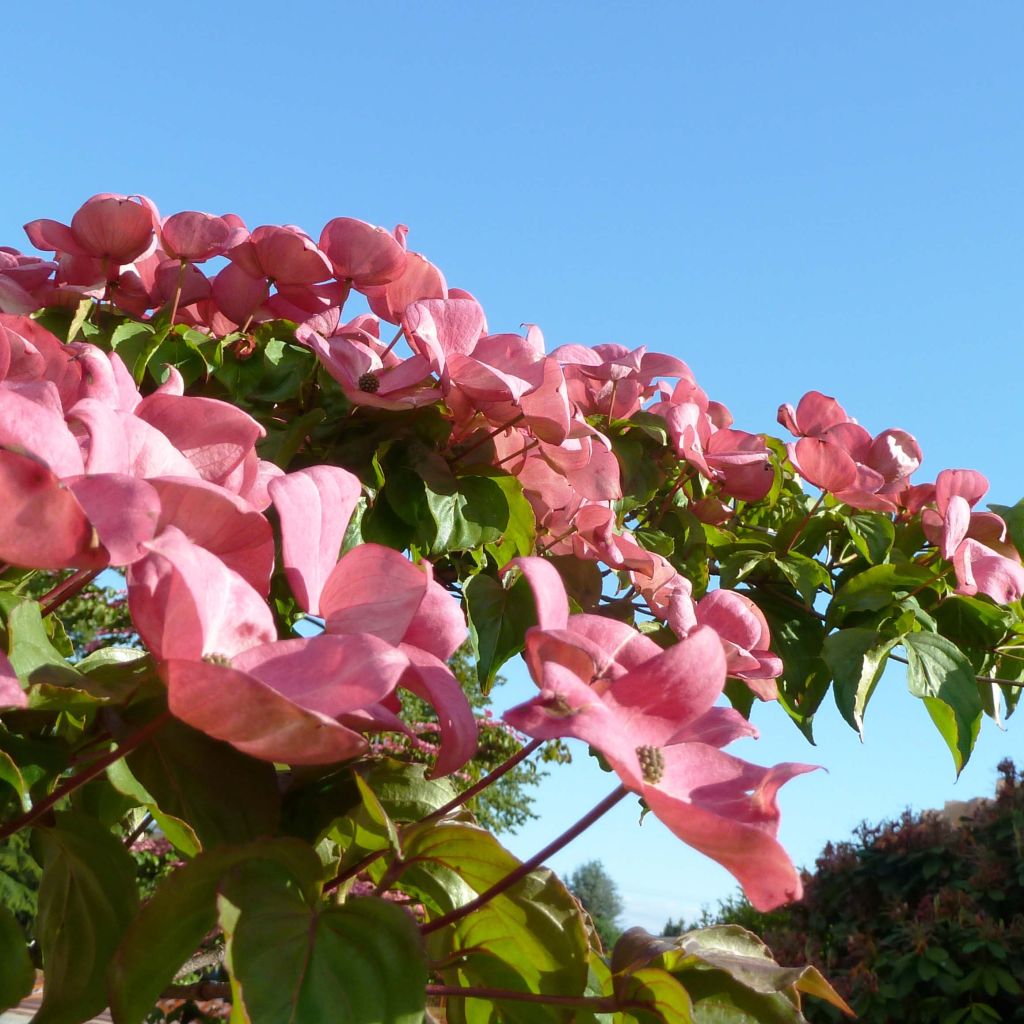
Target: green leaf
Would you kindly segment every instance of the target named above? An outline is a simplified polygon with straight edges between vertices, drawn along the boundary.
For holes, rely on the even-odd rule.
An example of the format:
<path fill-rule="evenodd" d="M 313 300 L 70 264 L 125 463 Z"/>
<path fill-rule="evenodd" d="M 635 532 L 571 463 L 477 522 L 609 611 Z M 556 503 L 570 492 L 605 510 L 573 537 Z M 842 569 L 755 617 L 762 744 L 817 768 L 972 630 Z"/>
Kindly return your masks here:
<path fill-rule="evenodd" d="M 884 638 L 874 630 L 859 628 L 841 630 L 825 637 L 822 654 L 833 676 L 833 694 L 838 708 L 846 721 L 863 737 L 863 718 L 866 707 L 882 675 L 890 650 L 898 641 L 893 638 Z"/>
<path fill-rule="evenodd" d="M 775 560 L 781 572 L 803 598 L 808 607 L 812 607 L 819 590 L 831 591 L 831 578 L 825 567 L 812 558 L 798 552 L 791 551 L 784 556 L 778 556 Z"/>
<path fill-rule="evenodd" d="M 127 755 L 128 768 L 162 812 L 187 823 L 204 847 L 241 842 L 276 833 L 279 818 L 280 798 L 274 765 L 244 755 L 228 744 L 215 740 L 175 719 L 171 719 L 144 744 Z"/>
<path fill-rule="evenodd" d="M 37 829 L 45 866 L 39 888 L 37 930 L 46 978 L 43 1003 L 34 1020 L 37 1024 L 78 1024 L 100 1012 L 107 1004 L 105 970 L 136 910 L 138 902 L 135 880 L 135 865 L 119 839 L 91 819 L 69 813 L 58 816 L 55 827 Z"/>
<path fill-rule="evenodd" d="M 12 1008 L 31 992 L 35 977 L 35 971 L 27 947 L 24 933 L 12 912 L 0 903 L 0 1012 Z"/>
<path fill-rule="evenodd" d="M 750 576 L 757 573 L 763 564 L 774 565 L 774 557 L 770 551 L 744 549 L 730 554 L 720 562 L 720 584 L 723 589 L 735 589 L 737 584 L 744 581 Z"/>
<path fill-rule="evenodd" d="M 197 855 L 203 847 L 191 826 L 181 819 L 162 811 L 153 797 L 135 777 L 128 766 L 126 759 L 122 758 L 107 768 L 107 774 L 112 785 L 121 793 L 134 799 L 149 812 L 169 842 L 186 857 L 191 858 Z"/>
<path fill-rule="evenodd" d="M 141 379 L 141 374 L 136 378 L 135 368 L 143 354 L 151 345 L 155 332 L 151 325 L 135 322 L 125 322 L 115 328 L 111 336 L 111 348 L 121 358 L 129 372 L 137 381 Z"/>
<path fill-rule="evenodd" d="M 457 790 L 448 778 L 428 779 L 424 776 L 427 770 L 425 765 L 404 762 L 388 758 L 367 761 L 358 766 L 357 770 L 392 820 L 399 822 L 415 822 L 433 813 L 452 800 L 457 794 Z"/>
<path fill-rule="evenodd" d="M 589 945 L 580 907 L 552 872 L 538 869 L 454 925 L 438 932 L 431 938 L 431 958 L 451 961 L 471 951 L 488 954 L 456 963 L 446 975 L 453 984 L 498 985 L 536 993 L 580 994 L 587 981 Z M 430 916 L 449 911 L 493 887 L 520 864 L 489 832 L 465 823 L 447 822 L 408 829 L 403 835 L 404 870 L 398 886 L 422 898 Z M 514 1020 L 551 1020 L 550 1009 L 508 1002 L 502 1005 L 502 1014 Z"/>
<path fill-rule="evenodd" d="M 197 949 L 205 936 L 217 923 L 217 888 L 222 878 L 237 865 L 259 861 L 271 861 L 287 870 L 312 898 L 319 890 L 321 863 L 310 845 L 294 839 L 267 839 L 240 846 L 224 847 L 202 853 L 166 878 L 127 929 L 110 965 L 108 975 L 112 1014 L 117 1024 L 137 1024 L 147 1016 L 163 989 L 170 983 L 181 966 Z"/>
<path fill-rule="evenodd" d="M 415 530 L 410 524 L 402 520 L 393 510 L 384 493 L 380 492 L 374 502 L 363 515 L 360 522 L 361 535 L 364 542 L 377 543 L 400 551 L 406 549 L 413 541 Z"/>
<path fill-rule="evenodd" d="M 521 574 L 509 587 L 481 572 L 470 579 L 464 589 L 470 633 L 477 655 L 477 676 L 485 694 L 489 691 L 501 666 L 523 649 L 526 630 L 537 623 L 536 612 L 531 589 Z"/>
<path fill-rule="evenodd" d="M 509 501 L 503 489 L 489 476 L 465 476 L 457 479 L 454 490 L 442 492 L 435 491 L 429 481 L 426 487 L 426 501 L 432 522 L 432 529 L 417 535 L 431 556 L 477 548 L 501 540 L 510 523 Z"/>
<path fill-rule="evenodd" d="M 164 685 L 157 674 L 152 658 L 144 651 L 131 648 L 108 647 L 98 650 L 76 663 L 75 668 L 84 679 L 78 684 L 95 697 L 117 704 L 125 704 L 144 695 L 158 697 L 164 692 Z"/>
<path fill-rule="evenodd" d="M 546 556 L 558 570 L 570 601 L 570 607 L 576 610 L 588 611 L 596 606 L 603 592 L 604 582 L 599 564 L 595 562 L 581 560 L 572 555 Z"/>
<path fill-rule="evenodd" d="M 79 332 L 82 328 L 94 307 L 94 301 L 90 298 L 86 297 L 81 299 L 72 318 L 66 339 L 68 343 L 74 342 Z"/>
<path fill-rule="evenodd" d="M 674 554 L 675 544 L 674 539 L 666 533 L 658 530 L 646 529 L 637 529 L 634 534 L 635 539 L 647 550 L 669 558 Z"/>
<path fill-rule="evenodd" d="M 986 652 L 1001 643 L 1014 623 L 1014 616 L 1010 611 L 982 599 L 954 594 L 945 598 L 933 612 L 939 631 L 960 648 L 975 648 Z"/>
<path fill-rule="evenodd" d="M 351 767 L 324 769 L 295 769 L 283 797 L 281 817 L 281 833 L 295 836 L 315 845 L 322 841 L 338 818 L 351 812 L 360 802 L 359 790 L 355 783 Z"/>
<path fill-rule="evenodd" d="M 533 554 L 536 532 L 536 518 L 532 507 L 524 494 L 522 486 L 518 479 L 512 476 L 495 474 L 487 477 L 502 490 L 508 510 L 507 523 L 503 530 L 502 535 L 496 542 L 487 545 L 487 549 L 500 569 L 513 558 Z"/>
<path fill-rule="evenodd" d="M 663 1024 L 692 1024 L 703 1019 L 694 1016 L 693 1004 L 685 987 L 670 973 L 659 967 L 640 967 L 617 982 L 617 994 L 620 1001 L 630 1009 L 616 1015 L 616 1020 L 626 1024 L 650 1019 L 638 1015 L 637 1010 L 651 1015 Z"/>
<path fill-rule="evenodd" d="M 65 657 L 53 643 L 38 602 L 24 599 L 9 612 L 7 626 L 9 637 L 9 658 L 18 676 L 31 684 L 46 684 L 52 687 L 74 687 L 82 684 L 81 676 L 67 662 Z"/>
<path fill-rule="evenodd" d="M 28 811 L 31 806 L 28 790 L 23 776 L 17 764 L 6 751 L 0 749 L 0 779 L 13 787 L 17 794 L 23 811 Z"/>
<path fill-rule="evenodd" d="M 912 563 L 878 565 L 857 574 L 837 590 L 827 613 L 828 624 L 839 627 L 854 613 L 865 611 L 877 611 L 895 604 L 903 597 L 932 580 L 934 573 L 927 569 Z"/>
<path fill-rule="evenodd" d="M 656 442 L 661 449 L 668 448 L 670 441 L 666 422 L 663 416 L 641 410 L 634 413 L 628 420 L 631 430 L 639 430 Z"/>
<path fill-rule="evenodd" d="M 230 941 L 232 977 L 237 981 L 251 1024 L 278 1024 L 282 1022 L 360 1024 L 376 1021 L 391 1024 L 420 1024 L 424 1016 L 427 969 L 424 953 L 415 924 L 403 910 L 381 899 L 361 899 L 321 909 L 309 907 L 295 885 L 268 870 L 249 867 L 236 870 L 222 885 L 222 923 Z"/>
<path fill-rule="evenodd" d="M 983 707 L 972 666 L 957 646 L 944 637 L 927 633 L 912 633 L 903 638 L 902 643 L 908 655 L 908 686 L 911 693 L 923 700 L 929 713 L 951 752 L 958 776 L 968 761 L 979 731 Z"/>
<path fill-rule="evenodd" d="M 782 967 L 775 962 L 767 946 L 752 933 L 737 925 L 721 925 L 689 932 L 675 939 L 653 937 L 640 928 L 629 929 L 617 943 L 611 964 L 618 978 L 652 966 L 666 970 L 683 984 L 693 1001 L 693 1019 L 698 1022 L 774 1022 L 792 1024 L 805 1021 L 799 1010 L 799 993 L 811 994 L 848 1013 L 853 1013 L 842 999 L 814 967 Z"/>
<path fill-rule="evenodd" d="M 851 540 L 855 547 L 870 564 L 875 565 L 884 562 L 892 549 L 895 538 L 895 528 L 891 518 L 880 513 L 868 512 L 861 512 L 843 516 L 847 526 Z"/>
<path fill-rule="evenodd" d="M 399 847 L 397 829 L 378 799 L 364 780 L 357 775 L 353 777 L 360 795 L 360 804 L 344 816 L 337 819 L 328 836 L 344 850 L 340 870 L 345 870 L 364 858 L 367 854 L 389 850 L 397 851 Z"/>
<path fill-rule="evenodd" d="M 630 431 L 630 433 L 611 437 L 612 448 L 619 465 L 623 495 L 633 508 L 650 501 L 664 480 L 664 474 L 658 463 L 658 457 L 664 448 L 640 431 Z"/>
<path fill-rule="evenodd" d="M 768 947 L 754 934 L 737 925 L 722 925 L 687 933 L 678 941 L 687 958 L 697 958 L 702 964 L 723 970 L 746 987 L 760 993 L 782 993 L 787 990 L 811 994 L 852 1015 L 851 1010 L 814 966 L 782 967 L 775 962 Z"/>
<path fill-rule="evenodd" d="M 778 678 L 779 702 L 807 738 L 813 742 L 812 719 L 828 689 L 829 674 L 820 657 L 825 636 L 825 627 L 812 611 L 803 607 L 794 592 L 784 593 L 785 587 L 757 587 L 748 593 L 764 614 L 769 625 L 773 649 L 783 661 L 783 674 Z"/>

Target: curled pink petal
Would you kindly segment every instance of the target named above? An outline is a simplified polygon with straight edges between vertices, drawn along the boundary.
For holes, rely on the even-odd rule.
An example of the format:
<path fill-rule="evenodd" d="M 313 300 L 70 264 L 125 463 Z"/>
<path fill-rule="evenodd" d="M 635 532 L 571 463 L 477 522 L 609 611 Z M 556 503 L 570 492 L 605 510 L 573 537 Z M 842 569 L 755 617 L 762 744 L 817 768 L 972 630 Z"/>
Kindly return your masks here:
<path fill-rule="evenodd" d="M 816 770 L 816 766 L 801 764 L 781 764 L 769 769 L 760 768 L 701 743 L 685 743 L 663 749 L 665 768 L 661 782 L 642 785 L 642 796 L 655 815 L 683 841 L 723 865 L 740 882 L 746 896 L 757 910 L 767 911 L 802 896 L 801 878 L 776 837 L 780 815 L 774 798 L 781 785 L 797 775 Z"/>
<path fill-rule="evenodd" d="M 179 529 L 169 526 L 148 545 L 148 556 L 130 565 L 127 574 L 129 608 L 139 636 L 158 660 L 183 659 L 199 661 L 206 655 L 229 657 L 247 649 L 276 639 L 276 629 L 272 613 L 264 598 L 240 576 L 225 566 L 215 555 L 191 541 Z"/>
<path fill-rule="evenodd" d="M 175 527 L 193 542 L 215 555 L 228 568 L 236 572 L 260 594 L 267 596 L 275 557 L 273 532 L 268 521 L 248 503 L 233 493 L 199 478 L 160 477 L 148 481 L 159 497 L 158 533 L 169 526 Z"/>
<path fill-rule="evenodd" d="M 357 477 L 343 469 L 331 466 L 316 466 L 275 478 L 269 482 L 268 490 L 281 522 L 282 559 L 286 578 L 301 608 L 313 614 L 319 614 L 319 599 L 325 583 L 336 565 L 349 520 L 361 493 L 361 485 Z"/>
<path fill-rule="evenodd" d="M 370 633 L 396 645 L 403 640 L 419 609 L 428 588 L 429 577 L 397 551 L 376 544 L 364 543 L 343 556 L 328 577 L 320 594 L 319 606 L 328 634 Z"/>
<path fill-rule="evenodd" d="M 476 719 L 461 686 L 445 662 L 418 647 L 403 643 L 399 648 L 409 659 L 410 667 L 399 681 L 401 685 L 432 705 L 437 712 L 441 736 L 438 758 L 428 777 L 435 778 L 450 774 L 464 766 L 476 753 L 478 736 Z"/>
<path fill-rule="evenodd" d="M 357 288 L 387 284 L 400 276 L 405 266 L 406 252 L 402 245 L 384 229 L 356 219 L 342 217 L 333 219 L 325 225 L 320 238 L 320 247 L 331 263 L 339 280 L 350 279 Z"/>
<path fill-rule="evenodd" d="M 566 626 L 568 619 L 568 598 L 559 572 L 551 562 L 536 556 L 515 558 L 508 563 L 502 571 L 503 576 L 513 569 L 519 569 L 523 574 L 533 594 L 537 615 L 539 629 L 560 629 Z"/>

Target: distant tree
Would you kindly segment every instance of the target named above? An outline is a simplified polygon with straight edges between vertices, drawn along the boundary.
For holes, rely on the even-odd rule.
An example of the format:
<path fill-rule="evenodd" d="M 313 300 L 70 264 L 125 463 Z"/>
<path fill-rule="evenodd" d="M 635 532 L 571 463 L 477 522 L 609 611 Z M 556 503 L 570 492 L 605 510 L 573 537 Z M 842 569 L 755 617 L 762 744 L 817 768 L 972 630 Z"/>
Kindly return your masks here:
<path fill-rule="evenodd" d="M 605 947 L 610 948 L 622 932 L 617 922 L 624 908 L 615 883 L 598 860 L 591 860 L 576 869 L 567 881 L 568 888 L 589 913 Z"/>

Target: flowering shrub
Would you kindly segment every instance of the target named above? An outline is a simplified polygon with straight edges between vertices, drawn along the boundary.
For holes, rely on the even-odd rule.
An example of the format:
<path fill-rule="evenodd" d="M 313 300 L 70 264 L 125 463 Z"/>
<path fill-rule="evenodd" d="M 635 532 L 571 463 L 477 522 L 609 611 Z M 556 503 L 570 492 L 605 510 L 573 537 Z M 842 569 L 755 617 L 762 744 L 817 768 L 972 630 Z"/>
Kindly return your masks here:
<path fill-rule="evenodd" d="M 1021 980 L 1024 976 L 1024 858 L 1021 829 L 1024 820 L 1024 789 L 1012 761 L 1003 761 L 995 799 L 978 801 L 961 816 L 931 811 L 856 829 L 854 840 L 825 846 L 812 874 L 805 875 L 805 899 L 760 917 L 744 900 L 732 901 L 720 908 L 719 920 L 752 922 L 780 956 L 808 958 L 829 976 L 864 1022 L 1000 1022 L 1024 1020 Z M 817 1003 L 806 1012 L 811 1021 L 841 1020 L 837 1010 Z"/>
<path fill-rule="evenodd" d="M 336 217 L 315 240 L 294 226 L 247 227 L 238 216 L 183 212 L 163 219 L 148 198 L 95 195 L 69 221 L 35 220 L 25 230 L 48 260 L 4 248 L 0 262 L 0 595 L 5 653 L 0 653 L 0 838 L 31 828 L 43 868 L 32 949 L 14 918 L 0 913 L 3 1003 L 20 999 L 36 961 L 47 977 L 41 1023 L 82 1021 L 109 1003 L 116 1021 L 136 1024 L 162 995 L 183 995 L 174 979 L 210 931 L 220 929 L 229 981 L 211 984 L 254 1024 L 290 1020 L 414 1021 L 440 1001 L 448 1020 L 660 1017 L 801 1020 L 802 992 L 845 1006 L 814 968 L 781 968 L 748 932 L 718 928 L 666 942 L 632 929 L 606 954 L 575 901 L 542 862 L 631 793 L 684 841 L 727 867 L 762 911 L 800 897 L 801 879 L 777 839 L 779 788 L 814 767 L 797 761 L 761 768 L 722 750 L 735 739 L 757 734 L 746 718 L 753 701 L 776 701 L 807 736 L 827 690 L 856 729 L 888 658 L 906 661 L 910 692 L 922 699 L 960 769 L 970 755 L 982 716 L 1010 714 L 1023 676 L 1024 506 L 979 512 L 987 482 L 974 470 L 943 470 L 932 483 L 911 482 L 923 459 L 914 437 L 896 428 L 871 436 L 833 399 L 813 391 L 778 413 L 792 444 L 740 430 L 680 359 L 619 345 L 546 347 L 539 329 L 492 334 L 480 304 L 407 244 L 407 233 Z M 467 802 L 550 739 L 585 741 L 618 777 L 612 793 L 535 856 L 520 864 L 464 809 Z M 477 748 L 477 717 L 447 662 L 469 636 L 485 688 L 507 660 L 522 651 L 538 694 L 505 717 L 532 741 L 465 791 L 455 785 Z M 124 570 L 136 646 L 105 643 L 74 659 L 59 612 L 108 566 Z M 148 812 L 184 861 L 140 907 L 125 821 Z M 401 712 L 405 692 L 437 712 L 436 756 L 430 768 L 384 757 L 379 736 L 414 734 Z M 61 579 L 36 599 L 39 573 Z"/>

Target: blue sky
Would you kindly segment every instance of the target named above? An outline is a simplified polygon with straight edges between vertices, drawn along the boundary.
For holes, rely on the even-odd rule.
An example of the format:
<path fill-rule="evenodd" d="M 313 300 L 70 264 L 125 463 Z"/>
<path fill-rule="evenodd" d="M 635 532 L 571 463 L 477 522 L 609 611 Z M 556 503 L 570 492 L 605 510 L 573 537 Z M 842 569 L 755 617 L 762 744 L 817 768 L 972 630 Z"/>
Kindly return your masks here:
<path fill-rule="evenodd" d="M 1024 493 L 1018 425 L 1022 384 L 1024 80 L 1020 59 L 1024 7 L 1015 3 L 651 3 L 387 4 L 182 0 L 171 7 L 107 2 L 12 6 L 4 13 L 5 89 L 0 205 L 0 244 L 23 245 L 22 223 L 41 216 L 65 220 L 95 191 L 146 193 L 168 214 L 180 209 L 239 212 L 249 224 L 293 222 L 314 233 L 338 214 L 410 227 L 410 241 L 483 302 L 497 331 L 537 322 L 552 346 L 569 342 L 641 344 L 685 358 L 710 396 L 728 404 L 745 430 L 775 430 L 775 408 L 813 388 L 833 394 L 872 431 L 899 425 L 916 434 L 925 450 L 924 478 L 948 466 L 976 467 L 990 476 L 992 501 L 1012 503 Z M 783 840 L 801 863 L 858 822 L 992 791 L 997 759 L 1022 750 L 1017 721 L 1003 734 L 986 722 L 976 756 L 955 787 L 951 761 L 923 711 L 893 670 L 869 709 L 865 745 L 829 710 L 811 749 L 776 708 L 759 708 L 763 740 L 736 751 L 758 761 L 810 760 L 830 769 L 792 782 L 783 792 Z M 651 820 L 635 830 L 631 805 L 553 861 L 561 869 L 602 858 L 626 897 L 628 922 L 654 926 L 731 892 L 730 876 L 680 845 Z M 597 801 L 608 782 L 581 757 L 541 797 L 542 818 L 509 844 L 523 856 L 555 834 L 568 813 Z M 507 700 L 529 694 L 520 672 Z"/>

